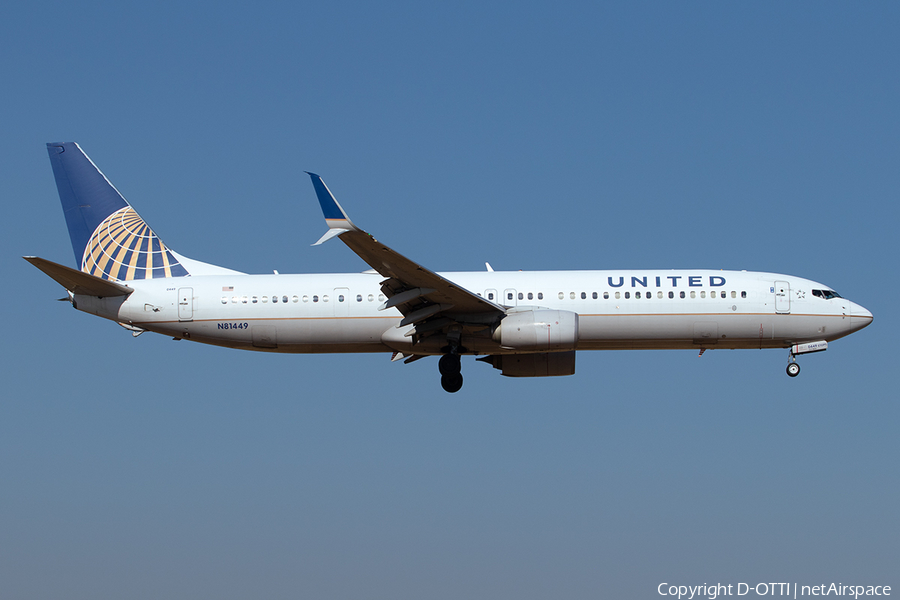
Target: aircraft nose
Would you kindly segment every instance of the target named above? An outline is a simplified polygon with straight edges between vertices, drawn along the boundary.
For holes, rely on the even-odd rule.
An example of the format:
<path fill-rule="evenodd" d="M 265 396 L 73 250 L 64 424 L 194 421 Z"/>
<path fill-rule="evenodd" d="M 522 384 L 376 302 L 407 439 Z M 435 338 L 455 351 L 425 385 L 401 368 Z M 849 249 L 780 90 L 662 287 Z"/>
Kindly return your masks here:
<path fill-rule="evenodd" d="M 863 328 L 869 325 L 873 320 L 873 315 L 870 311 L 858 304 L 851 302 L 851 328 L 855 331 Z"/>

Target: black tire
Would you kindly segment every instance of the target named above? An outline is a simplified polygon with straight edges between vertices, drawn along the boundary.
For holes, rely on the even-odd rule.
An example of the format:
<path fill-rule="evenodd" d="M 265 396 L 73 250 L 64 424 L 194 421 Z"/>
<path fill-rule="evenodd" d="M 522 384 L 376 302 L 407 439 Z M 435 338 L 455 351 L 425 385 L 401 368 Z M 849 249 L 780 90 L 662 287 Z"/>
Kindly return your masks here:
<path fill-rule="evenodd" d="M 439 360 L 439 370 L 442 376 L 457 374 L 459 374 L 461 370 L 461 363 L 459 355 L 449 354 L 445 354 Z"/>
<path fill-rule="evenodd" d="M 800 371 L 800 366 L 796 363 L 789 363 L 786 369 L 787 375 L 791 377 L 795 377 L 799 375 Z"/>
<path fill-rule="evenodd" d="M 463 384 L 463 377 L 459 372 L 454 374 L 443 375 L 441 379 L 441 384 L 444 390 L 449 393 L 454 393 L 459 391 Z"/>

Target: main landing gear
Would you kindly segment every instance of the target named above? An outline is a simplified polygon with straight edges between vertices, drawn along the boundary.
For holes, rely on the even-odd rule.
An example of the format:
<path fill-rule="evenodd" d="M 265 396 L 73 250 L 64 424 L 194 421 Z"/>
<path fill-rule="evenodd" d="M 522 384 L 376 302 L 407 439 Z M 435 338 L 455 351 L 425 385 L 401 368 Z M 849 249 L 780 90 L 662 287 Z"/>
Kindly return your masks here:
<path fill-rule="evenodd" d="M 442 355 L 439 361 L 439 370 L 441 374 L 441 384 L 444 390 L 450 393 L 454 393 L 460 390 L 463 384 L 463 377 L 461 374 L 461 363 L 460 356 L 455 353 Z"/>

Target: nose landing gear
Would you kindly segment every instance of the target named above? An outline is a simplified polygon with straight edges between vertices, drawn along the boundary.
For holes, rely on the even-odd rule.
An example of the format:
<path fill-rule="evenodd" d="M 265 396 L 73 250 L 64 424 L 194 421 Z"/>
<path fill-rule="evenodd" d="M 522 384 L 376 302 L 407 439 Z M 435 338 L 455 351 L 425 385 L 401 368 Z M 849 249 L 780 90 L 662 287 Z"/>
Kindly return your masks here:
<path fill-rule="evenodd" d="M 455 353 L 442 355 L 439 361 L 439 370 L 441 374 L 441 384 L 444 390 L 450 393 L 454 393 L 460 390 L 463 384 L 463 377 L 461 374 L 461 365 L 460 356 Z"/>
<path fill-rule="evenodd" d="M 793 346 L 789 352 L 789 357 L 788 364 L 786 368 L 787 375 L 792 378 L 798 376 L 800 372 L 800 365 L 796 362 L 794 349 Z"/>
<path fill-rule="evenodd" d="M 800 371 L 800 366 L 795 361 L 796 355 L 820 352 L 827 350 L 828 344 L 824 339 L 818 341 L 795 344 L 790 348 L 789 357 L 789 362 L 786 369 L 787 373 L 790 377 L 796 377 Z"/>
<path fill-rule="evenodd" d="M 791 355 L 791 360 L 788 364 L 786 369 L 787 375 L 791 377 L 795 377 L 799 375 L 800 371 L 800 365 L 793 361 L 793 355 Z"/>

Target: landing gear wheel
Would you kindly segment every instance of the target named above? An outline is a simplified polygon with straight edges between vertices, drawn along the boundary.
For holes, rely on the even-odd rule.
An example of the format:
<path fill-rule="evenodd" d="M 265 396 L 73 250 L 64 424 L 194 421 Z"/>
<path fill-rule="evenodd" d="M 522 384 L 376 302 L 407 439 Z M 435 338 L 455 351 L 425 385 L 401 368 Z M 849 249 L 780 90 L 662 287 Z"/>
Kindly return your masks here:
<path fill-rule="evenodd" d="M 455 354 L 444 354 L 439 361 L 439 370 L 442 376 L 452 375 L 460 373 L 461 367 L 460 356 Z"/>
<path fill-rule="evenodd" d="M 445 392 L 454 393 L 460 390 L 463 384 L 463 377 L 460 372 L 453 374 L 449 374 L 441 376 L 441 384 Z"/>
<path fill-rule="evenodd" d="M 793 362 L 788 364 L 786 369 L 787 375 L 791 377 L 795 377 L 799 375 L 800 371 L 800 364 Z"/>

